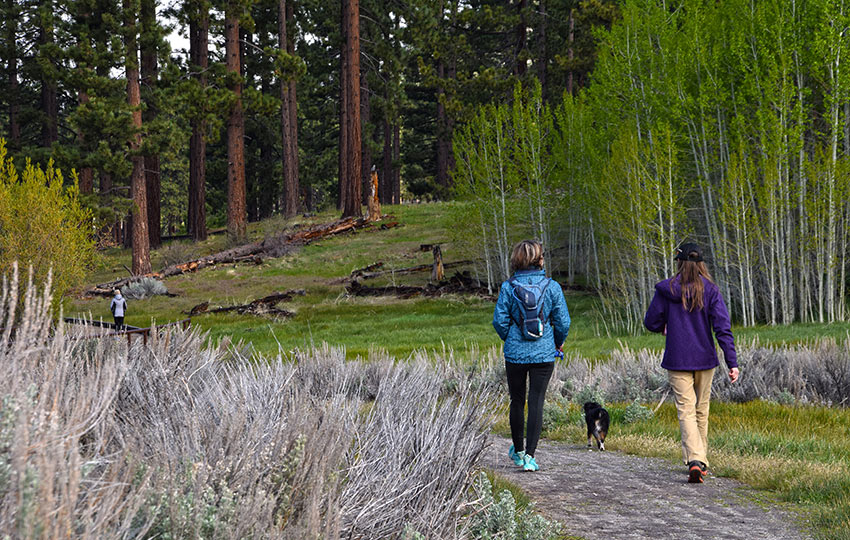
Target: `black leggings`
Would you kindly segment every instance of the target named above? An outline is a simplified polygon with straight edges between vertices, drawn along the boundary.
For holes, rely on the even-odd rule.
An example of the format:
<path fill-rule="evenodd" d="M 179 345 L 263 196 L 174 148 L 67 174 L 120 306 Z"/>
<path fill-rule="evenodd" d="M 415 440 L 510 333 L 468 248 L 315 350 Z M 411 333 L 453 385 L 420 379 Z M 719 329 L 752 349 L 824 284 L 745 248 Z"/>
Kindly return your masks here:
<path fill-rule="evenodd" d="M 554 368 L 554 362 L 534 363 L 514 363 L 505 361 L 510 401 L 510 424 L 513 443 L 517 453 L 525 448 L 527 454 L 534 456 L 542 428 L 542 421 L 543 407 L 546 390 Z M 528 400 L 527 445 L 523 446 L 523 437 L 525 430 L 526 379 L 529 381 Z"/>

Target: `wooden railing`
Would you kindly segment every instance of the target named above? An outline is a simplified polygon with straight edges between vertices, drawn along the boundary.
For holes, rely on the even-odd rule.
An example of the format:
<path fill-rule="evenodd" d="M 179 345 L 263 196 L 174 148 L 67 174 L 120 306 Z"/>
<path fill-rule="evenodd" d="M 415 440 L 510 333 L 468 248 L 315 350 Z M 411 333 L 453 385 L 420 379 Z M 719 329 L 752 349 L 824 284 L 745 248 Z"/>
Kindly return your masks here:
<path fill-rule="evenodd" d="M 93 339 L 114 336 L 120 336 L 127 335 L 128 347 L 131 345 L 133 336 L 141 336 L 143 340 L 143 345 L 147 344 L 148 337 L 153 329 L 161 329 L 173 326 L 180 325 L 185 331 L 191 324 L 191 318 L 187 318 L 182 320 L 155 326 L 145 328 L 123 325 L 120 329 L 116 324 L 100 321 L 92 321 L 70 318 L 65 318 L 64 321 L 70 324 L 83 324 L 112 329 L 112 332 L 89 336 L 85 337 L 81 339 Z"/>

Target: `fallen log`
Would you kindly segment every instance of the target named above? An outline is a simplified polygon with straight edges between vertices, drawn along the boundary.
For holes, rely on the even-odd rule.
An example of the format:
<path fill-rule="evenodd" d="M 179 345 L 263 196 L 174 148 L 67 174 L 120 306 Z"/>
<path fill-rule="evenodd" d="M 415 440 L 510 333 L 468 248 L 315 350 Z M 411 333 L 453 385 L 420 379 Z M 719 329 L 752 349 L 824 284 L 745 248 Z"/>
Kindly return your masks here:
<path fill-rule="evenodd" d="M 303 295 L 307 292 L 303 290 L 289 290 L 281 293 L 275 293 L 254 300 L 245 304 L 218 307 L 210 309 L 210 302 L 204 302 L 195 306 L 185 313 L 192 316 L 207 314 L 234 312 L 241 314 L 266 315 L 271 315 L 279 317 L 289 317 L 294 315 L 293 312 L 277 308 L 276 306 L 279 302 L 286 301 L 291 301 L 295 295 Z"/>
<path fill-rule="evenodd" d="M 359 278 L 364 280 L 371 279 L 387 275 L 401 275 L 429 271 L 433 271 L 434 264 L 423 264 L 409 267 L 371 272 L 353 273 L 348 277 L 351 279 Z M 454 268 L 471 264 L 474 262 L 470 260 L 463 260 L 450 263 L 446 263 L 442 265 L 443 269 Z"/>
<path fill-rule="evenodd" d="M 437 297 L 447 294 L 465 294 L 478 296 L 495 302 L 496 297 L 489 293 L 486 286 L 482 286 L 478 280 L 472 278 L 468 272 L 454 274 L 450 279 L 435 283 L 431 283 L 424 286 L 380 286 L 374 287 L 366 286 L 355 280 L 350 283 L 346 288 L 347 293 L 354 296 L 394 296 L 404 299 L 412 298 L 417 296 L 432 297 Z"/>
<path fill-rule="evenodd" d="M 83 292 L 87 296 L 111 296 L 113 290 L 124 286 L 143 277 L 152 277 L 161 279 L 196 271 L 213 265 L 236 263 L 250 260 L 259 265 L 263 259 L 257 257 L 263 255 L 275 256 L 286 252 L 288 247 L 306 245 L 316 240 L 342 233 L 375 226 L 365 218 L 344 218 L 328 224 L 320 224 L 293 232 L 236 247 L 211 255 L 199 258 L 195 260 L 169 266 L 158 272 L 124 278 L 96 285 Z M 397 226 L 398 222 L 381 224 L 381 229 Z"/>

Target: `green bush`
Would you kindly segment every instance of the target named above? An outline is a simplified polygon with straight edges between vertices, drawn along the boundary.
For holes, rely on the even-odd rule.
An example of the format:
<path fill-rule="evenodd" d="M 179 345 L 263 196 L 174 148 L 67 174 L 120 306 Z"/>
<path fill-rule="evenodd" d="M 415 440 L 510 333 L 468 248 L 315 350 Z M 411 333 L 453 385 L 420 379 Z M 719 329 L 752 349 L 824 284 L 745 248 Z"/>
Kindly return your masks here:
<path fill-rule="evenodd" d="M 649 408 L 642 406 L 636 399 L 626 407 L 623 418 L 624 423 L 628 424 L 649 419 L 653 416 L 653 412 Z"/>
<path fill-rule="evenodd" d="M 477 539 L 488 540 L 542 540 L 560 538 L 560 525 L 556 522 L 547 520 L 535 511 L 533 502 L 524 508 L 518 508 L 511 490 L 505 489 L 498 494 L 498 499 L 494 495 L 492 485 L 486 474 L 482 470 L 476 480 L 473 488 L 475 492 L 476 510 L 472 515 L 469 527 L 470 536 Z"/>
<path fill-rule="evenodd" d="M 27 160 L 25 167 L 20 173 L 7 153 L 4 140 L 0 137 L 0 274 L 7 276 L 16 260 L 25 275 L 27 268 L 32 267 L 34 283 L 44 283 L 52 269 L 52 288 L 55 298 L 59 298 L 71 288 L 82 283 L 94 255 L 91 214 L 80 205 L 75 173 L 73 186 L 64 187 L 62 173 L 53 167 L 52 161 L 43 169 Z M 26 281 L 21 279 L 22 290 Z"/>

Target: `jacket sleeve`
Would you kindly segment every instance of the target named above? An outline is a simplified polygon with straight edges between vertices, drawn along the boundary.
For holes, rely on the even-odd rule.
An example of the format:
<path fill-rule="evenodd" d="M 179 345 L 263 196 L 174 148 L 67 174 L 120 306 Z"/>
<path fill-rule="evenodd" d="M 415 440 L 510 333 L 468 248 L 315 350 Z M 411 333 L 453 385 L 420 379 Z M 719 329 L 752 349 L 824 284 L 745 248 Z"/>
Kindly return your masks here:
<path fill-rule="evenodd" d="M 728 368 L 738 367 L 737 358 L 733 335 L 731 331 L 731 321 L 724 301 L 719 291 L 715 291 L 710 300 L 709 309 L 709 317 L 713 331 L 723 353 Z"/>
<path fill-rule="evenodd" d="M 510 301 L 510 286 L 506 282 L 501 285 L 499 296 L 494 311 L 492 324 L 499 336 L 503 341 L 507 338 L 511 322 L 509 311 Z"/>
<path fill-rule="evenodd" d="M 659 333 L 663 331 L 667 323 L 666 301 L 656 291 L 647 311 L 644 318 L 644 325 L 648 331 Z"/>
<path fill-rule="evenodd" d="M 115 299 L 113 298 L 110 303 L 110 310 L 113 315 L 114 315 L 116 304 Z"/>
<path fill-rule="evenodd" d="M 552 288 L 553 308 L 549 314 L 551 324 L 553 328 L 555 346 L 557 348 L 562 346 L 568 334 L 571 323 L 570 316 L 563 292 L 562 286 L 553 280 Z"/>

